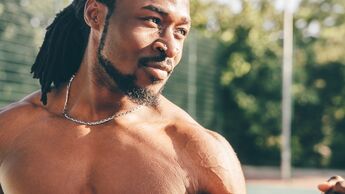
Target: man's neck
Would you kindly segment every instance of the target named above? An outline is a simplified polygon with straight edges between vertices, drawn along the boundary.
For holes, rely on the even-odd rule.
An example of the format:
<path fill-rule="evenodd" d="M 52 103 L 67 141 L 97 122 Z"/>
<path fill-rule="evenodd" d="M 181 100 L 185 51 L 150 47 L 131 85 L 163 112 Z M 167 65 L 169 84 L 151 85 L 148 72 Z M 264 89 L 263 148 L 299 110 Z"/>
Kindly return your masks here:
<path fill-rule="evenodd" d="M 85 120 L 92 121 L 107 118 L 115 114 L 122 112 L 127 111 L 134 108 L 138 105 L 132 102 L 129 97 L 124 94 L 118 89 L 114 87 L 110 90 L 107 86 L 99 82 L 96 73 L 91 69 L 93 64 L 84 60 L 79 70 L 70 84 L 70 88 L 65 89 L 69 91 L 69 98 L 64 100 L 68 100 L 66 108 L 69 115 L 78 115 L 78 118 Z"/>

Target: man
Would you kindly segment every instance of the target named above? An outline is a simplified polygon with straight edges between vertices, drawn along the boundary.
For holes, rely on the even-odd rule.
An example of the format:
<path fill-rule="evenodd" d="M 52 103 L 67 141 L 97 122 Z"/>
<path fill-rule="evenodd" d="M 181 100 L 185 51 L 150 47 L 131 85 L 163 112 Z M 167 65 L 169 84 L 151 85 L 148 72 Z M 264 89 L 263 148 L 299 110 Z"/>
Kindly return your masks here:
<path fill-rule="evenodd" d="M 227 141 L 217 133 L 205 129 L 197 123 L 187 114 L 165 98 L 160 93 L 171 73 L 181 59 L 183 44 L 190 29 L 189 0 L 74 0 L 72 4 L 63 10 L 47 29 L 46 37 L 32 69 L 35 78 L 39 78 L 42 87 L 41 92 L 37 92 L 1 110 L 0 121 L 0 183 L 5 194 L 96 194 L 137 194 L 156 193 L 162 194 L 203 193 L 222 194 L 246 194 L 243 176 L 239 161 Z"/>

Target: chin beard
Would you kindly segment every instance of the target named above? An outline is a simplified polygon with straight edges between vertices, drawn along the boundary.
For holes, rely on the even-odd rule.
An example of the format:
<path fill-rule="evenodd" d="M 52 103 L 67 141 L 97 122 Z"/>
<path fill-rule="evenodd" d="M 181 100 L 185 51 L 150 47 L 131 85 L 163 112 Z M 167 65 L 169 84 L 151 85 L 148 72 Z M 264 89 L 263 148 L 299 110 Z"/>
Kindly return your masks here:
<path fill-rule="evenodd" d="M 98 53 L 98 60 L 100 65 L 108 76 L 109 77 L 110 77 L 113 82 L 115 82 L 117 88 L 127 96 L 131 99 L 130 100 L 136 103 L 141 105 L 145 105 L 155 107 L 157 106 L 159 102 L 158 99 L 163 89 L 163 86 L 157 93 L 152 90 L 145 88 L 140 87 L 135 84 L 135 83 L 137 79 L 135 75 L 126 75 L 120 72 L 112 62 L 104 57 L 101 53 Z M 113 84 L 109 85 L 108 83 L 107 86 L 109 87 L 113 87 L 108 89 L 113 90 L 114 90 L 113 85 Z M 104 76 L 103 78 L 100 79 L 104 79 Z"/>

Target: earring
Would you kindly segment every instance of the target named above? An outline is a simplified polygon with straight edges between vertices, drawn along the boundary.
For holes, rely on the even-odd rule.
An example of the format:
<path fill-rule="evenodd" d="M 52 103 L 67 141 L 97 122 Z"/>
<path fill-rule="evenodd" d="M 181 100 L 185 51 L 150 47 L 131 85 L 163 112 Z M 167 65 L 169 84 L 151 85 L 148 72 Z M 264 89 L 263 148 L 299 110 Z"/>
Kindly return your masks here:
<path fill-rule="evenodd" d="M 98 19 L 96 15 L 95 17 L 92 18 L 95 23 L 98 23 Z"/>

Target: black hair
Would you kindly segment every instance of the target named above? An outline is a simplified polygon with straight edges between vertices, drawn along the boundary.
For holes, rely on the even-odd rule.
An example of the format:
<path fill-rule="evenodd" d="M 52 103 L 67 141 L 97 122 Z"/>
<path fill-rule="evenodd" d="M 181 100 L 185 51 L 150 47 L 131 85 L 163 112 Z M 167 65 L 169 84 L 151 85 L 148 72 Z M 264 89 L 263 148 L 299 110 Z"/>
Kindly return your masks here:
<path fill-rule="evenodd" d="M 46 32 L 44 40 L 34 63 L 31 69 L 31 73 L 33 73 L 33 77 L 39 79 L 41 87 L 41 101 L 45 106 L 47 103 L 47 95 L 51 90 L 52 84 L 57 87 L 66 82 L 76 73 L 80 66 L 88 41 L 90 31 L 90 27 L 84 22 L 84 8 L 87 0 L 73 0 L 73 2 L 59 13 L 56 16 L 53 22 L 46 28 Z M 116 0 L 96 0 L 108 7 L 107 19 L 109 19 L 115 8 L 115 4 Z"/>

